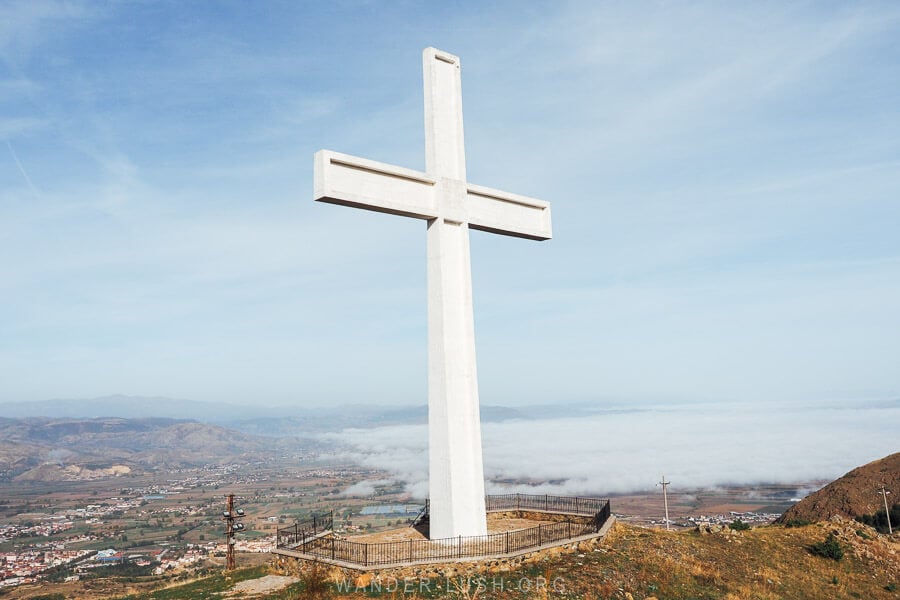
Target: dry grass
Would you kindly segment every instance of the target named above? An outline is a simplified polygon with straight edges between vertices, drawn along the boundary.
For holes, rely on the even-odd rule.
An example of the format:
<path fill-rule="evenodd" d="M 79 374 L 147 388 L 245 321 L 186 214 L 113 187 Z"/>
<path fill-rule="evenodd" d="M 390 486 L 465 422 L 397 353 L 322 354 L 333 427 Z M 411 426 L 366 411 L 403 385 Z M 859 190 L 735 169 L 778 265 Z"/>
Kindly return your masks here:
<path fill-rule="evenodd" d="M 386 593 L 373 596 L 409 600 L 447 597 L 478 600 L 548 598 L 639 600 L 654 598 L 670 600 L 754 600 L 847 599 L 900 600 L 900 590 L 892 591 L 892 585 L 900 588 L 900 534 L 889 539 L 856 522 L 822 523 L 799 528 L 763 527 L 743 532 L 727 531 L 704 535 L 694 532 L 668 532 L 621 524 L 616 525 L 605 540 L 593 545 L 583 544 L 578 552 L 542 557 L 513 571 L 502 572 L 490 565 L 484 567 L 483 576 L 489 580 L 500 576 L 507 584 L 503 590 L 457 585 L 450 581 L 433 593 Z M 323 588 L 323 572 L 296 573 L 305 583 L 304 597 L 371 598 L 372 594 L 358 593 L 340 594 L 333 585 Z M 834 533 L 845 551 L 843 560 L 837 561 L 813 555 L 808 548 L 829 533 Z M 562 582 L 562 587 L 547 586 L 525 590 L 514 588 L 515 581 Z M 283 594 L 268 596 L 272 600 L 290 597 Z M 181 598 L 176 594 L 168 594 L 166 598 Z"/>
<path fill-rule="evenodd" d="M 801 528 L 765 527 L 739 533 L 730 531 L 707 535 L 690 532 L 666 532 L 619 524 L 597 548 L 580 553 L 555 557 L 514 573 L 513 577 L 542 575 L 548 582 L 558 577 L 565 582 L 566 594 L 545 589 L 544 596 L 554 598 L 608 598 L 640 600 L 651 597 L 670 599 L 784 600 L 793 599 L 855 598 L 900 600 L 900 593 L 888 590 L 890 584 L 900 585 L 900 536 L 891 540 L 868 529 L 869 540 L 855 534 L 859 523 L 821 523 Z M 808 547 L 829 533 L 834 531 L 847 552 L 839 563 L 809 553 Z M 482 598 L 515 598 L 508 591 L 504 594 L 485 593 Z"/>

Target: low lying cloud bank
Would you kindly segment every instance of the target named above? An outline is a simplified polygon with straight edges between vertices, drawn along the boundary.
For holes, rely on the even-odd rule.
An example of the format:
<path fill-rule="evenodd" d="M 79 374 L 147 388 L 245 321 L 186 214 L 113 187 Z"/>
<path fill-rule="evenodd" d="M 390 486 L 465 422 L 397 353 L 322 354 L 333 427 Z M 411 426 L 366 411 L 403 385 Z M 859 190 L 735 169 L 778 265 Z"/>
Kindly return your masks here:
<path fill-rule="evenodd" d="M 703 405 L 665 408 L 573 418 L 560 418 L 483 424 L 484 461 L 489 493 L 519 492 L 578 495 L 618 493 L 652 489 L 663 473 L 675 488 L 705 488 L 729 484 L 790 483 L 837 478 L 852 468 L 900 450 L 896 427 L 900 420 L 900 407 L 836 408 L 781 408 L 773 406 L 736 407 Z M 427 497 L 427 426 L 405 425 L 365 429 L 355 429 L 321 436 L 344 447 L 337 457 L 391 473 L 414 497 Z"/>
<path fill-rule="evenodd" d="M 371 496 L 375 495 L 377 491 L 377 487 L 388 485 L 394 483 L 394 480 L 388 479 L 379 479 L 375 480 L 367 480 L 361 481 L 350 486 L 343 490 L 340 495 L 349 497 L 360 496 Z"/>

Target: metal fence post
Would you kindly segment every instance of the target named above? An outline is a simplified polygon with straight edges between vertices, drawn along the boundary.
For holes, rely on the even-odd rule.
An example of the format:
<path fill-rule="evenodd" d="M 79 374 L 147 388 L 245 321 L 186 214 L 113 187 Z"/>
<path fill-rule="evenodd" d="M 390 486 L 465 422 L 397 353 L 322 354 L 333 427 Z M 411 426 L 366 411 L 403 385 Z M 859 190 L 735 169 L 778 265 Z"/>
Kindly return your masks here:
<path fill-rule="evenodd" d="M 331 557 L 333 561 L 335 558 L 335 538 L 332 537 L 331 540 L 331 547 L 332 553 L 331 551 L 332 556 Z"/>
<path fill-rule="evenodd" d="M 461 545 L 461 536 L 462 535 L 458 536 L 458 558 L 461 558 L 462 554 Z"/>
<path fill-rule="evenodd" d="M 506 554 L 509 554 L 510 550 L 509 547 L 509 533 L 508 529 L 505 533 L 505 540 Z"/>
<path fill-rule="evenodd" d="M 541 546 L 542 544 L 542 534 L 541 536 L 542 530 L 542 525 L 539 525 L 538 528 L 538 546 Z"/>

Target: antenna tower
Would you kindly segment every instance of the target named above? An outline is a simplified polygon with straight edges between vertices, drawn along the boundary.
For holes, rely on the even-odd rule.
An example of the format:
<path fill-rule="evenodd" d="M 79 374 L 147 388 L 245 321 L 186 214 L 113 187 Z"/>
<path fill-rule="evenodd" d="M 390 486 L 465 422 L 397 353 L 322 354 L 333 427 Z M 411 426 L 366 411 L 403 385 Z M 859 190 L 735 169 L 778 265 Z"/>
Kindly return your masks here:
<path fill-rule="evenodd" d="M 223 519 L 226 523 L 226 572 L 235 569 L 235 560 L 234 553 L 235 539 L 234 537 L 235 533 L 244 529 L 244 524 L 238 521 L 245 516 L 243 509 L 234 510 L 234 494 L 226 494 L 227 501 L 226 505 L 226 509 L 223 513 Z"/>

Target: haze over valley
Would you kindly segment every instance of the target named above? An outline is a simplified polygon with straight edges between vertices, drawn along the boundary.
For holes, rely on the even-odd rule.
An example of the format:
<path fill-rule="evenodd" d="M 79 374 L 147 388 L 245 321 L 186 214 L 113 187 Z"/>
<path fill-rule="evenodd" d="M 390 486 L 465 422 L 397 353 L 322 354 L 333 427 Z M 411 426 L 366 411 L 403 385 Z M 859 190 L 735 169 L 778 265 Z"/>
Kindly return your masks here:
<path fill-rule="evenodd" d="M 589 403 L 508 407 L 482 406 L 485 467 L 490 489 L 557 494 L 610 494 L 652 489 L 662 473 L 683 487 L 710 487 L 735 484 L 784 483 L 833 479 L 856 465 L 896 451 L 896 423 L 900 422 L 900 401 L 803 406 L 691 404 L 634 406 L 617 401 Z M 221 463 L 241 457 L 270 458 L 284 453 L 312 452 L 326 460 L 376 469 L 418 499 L 427 496 L 426 407 L 353 405 L 310 409 L 229 405 L 160 398 L 112 397 L 0 405 L 0 415 L 19 414 L 19 419 L 0 418 L 4 468 L 8 476 L 45 478 L 62 477 L 67 465 L 109 467 L 118 461 L 132 469 L 147 465 Z M 166 412 L 167 418 L 149 416 Z"/>

